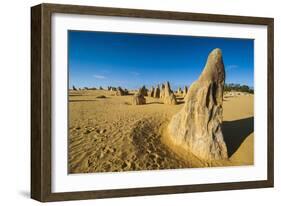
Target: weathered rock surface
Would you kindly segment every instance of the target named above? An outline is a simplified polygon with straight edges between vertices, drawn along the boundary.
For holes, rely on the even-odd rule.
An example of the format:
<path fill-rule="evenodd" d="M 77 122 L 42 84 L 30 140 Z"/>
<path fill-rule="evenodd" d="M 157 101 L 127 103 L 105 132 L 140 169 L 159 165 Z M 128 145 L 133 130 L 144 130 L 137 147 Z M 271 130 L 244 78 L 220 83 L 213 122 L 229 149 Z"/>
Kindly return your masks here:
<path fill-rule="evenodd" d="M 155 88 L 153 86 L 150 91 L 150 97 L 154 97 Z"/>
<path fill-rule="evenodd" d="M 154 91 L 154 93 L 153 97 L 156 98 L 160 98 L 160 90 L 159 85 L 157 85 Z"/>
<path fill-rule="evenodd" d="M 219 160 L 228 158 L 227 149 L 223 136 L 221 126 L 223 119 L 223 110 L 222 106 L 223 102 L 223 90 L 225 78 L 224 63 L 223 65 L 222 54 L 220 49 L 214 49 L 209 55 L 205 67 L 198 80 L 191 85 L 188 92 L 184 106 L 180 112 L 173 116 L 168 126 L 168 130 L 171 141 L 175 144 L 187 149 L 200 158 L 207 160 Z"/>
<path fill-rule="evenodd" d="M 184 87 L 183 96 L 185 97 L 187 95 L 188 91 L 188 87 L 186 86 Z"/>
<path fill-rule="evenodd" d="M 141 105 L 146 104 L 146 100 L 144 96 L 140 93 L 135 94 L 132 98 L 132 105 Z"/>
<path fill-rule="evenodd" d="M 148 96 L 148 92 L 145 86 L 144 86 L 140 88 L 138 92 L 139 93 L 143 95 L 144 96 Z"/>
<path fill-rule="evenodd" d="M 177 104 L 176 98 L 172 91 L 171 90 L 169 82 L 166 82 L 165 85 L 164 92 L 164 96 L 163 100 L 164 104 L 168 104 L 175 105 Z"/>
<path fill-rule="evenodd" d="M 161 84 L 160 91 L 160 97 L 161 99 L 164 98 L 165 90 L 165 85 L 163 84 Z"/>

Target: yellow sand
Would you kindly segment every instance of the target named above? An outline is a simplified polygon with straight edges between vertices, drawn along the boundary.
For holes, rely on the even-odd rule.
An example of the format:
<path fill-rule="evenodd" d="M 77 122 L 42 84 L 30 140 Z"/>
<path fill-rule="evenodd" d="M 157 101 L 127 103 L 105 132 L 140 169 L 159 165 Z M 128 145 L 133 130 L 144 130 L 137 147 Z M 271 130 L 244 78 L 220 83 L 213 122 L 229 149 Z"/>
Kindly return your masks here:
<path fill-rule="evenodd" d="M 200 159 L 188 152 L 174 146 L 167 140 L 165 130 L 167 124 L 172 116 L 182 108 L 183 104 L 183 100 L 178 95 L 179 105 L 164 105 L 160 99 L 146 97 L 147 104 L 134 106 L 130 104 L 132 96 L 115 96 L 114 92 L 103 90 L 81 90 L 81 91 L 69 91 L 69 152 L 68 156 L 69 168 L 69 173 L 105 172 L 141 170 L 183 168 L 238 165 L 246 165 L 253 164 L 253 95 L 242 95 L 234 94 L 234 96 L 225 95 L 224 108 L 224 118 L 223 131 L 229 154 L 229 161 L 211 162 L 207 162 Z M 107 98 L 96 98 L 103 95 Z"/>

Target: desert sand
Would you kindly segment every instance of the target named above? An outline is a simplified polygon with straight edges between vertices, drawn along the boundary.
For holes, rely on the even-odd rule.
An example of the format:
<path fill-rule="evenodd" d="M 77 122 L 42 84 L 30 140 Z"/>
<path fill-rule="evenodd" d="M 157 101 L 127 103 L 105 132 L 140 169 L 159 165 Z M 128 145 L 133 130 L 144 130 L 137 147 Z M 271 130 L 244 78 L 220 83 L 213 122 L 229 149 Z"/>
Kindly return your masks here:
<path fill-rule="evenodd" d="M 146 105 L 132 105 L 131 101 L 133 92 L 129 95 L 123 96 L 116 96 L 114 91 L 100 90 L 69 90 L 69 140 L 68 151 L 69 173 L 113 172 L 118 171 L 130 171 L 159 169 L 190 168 L 220 166 L 252 165 L 254 162 L 254 153 L 253 149 L 254 139 L 253 125 L 254 121 L 253 101 L 254 97 L 252 94 L 237 92 L 224 93 L 223 106 L 223 119 L 222 130 L 227 149 L 229 159 L 217 161 L 209 161 L 200 159 L 191 153 L 178 147 L 168 140 L 166 128 L 173 115 L 180 111 L 184 104 L 184 98 L 176 93 L 177 105 L 164 104 L 162 99 L 145 96 Z"/>

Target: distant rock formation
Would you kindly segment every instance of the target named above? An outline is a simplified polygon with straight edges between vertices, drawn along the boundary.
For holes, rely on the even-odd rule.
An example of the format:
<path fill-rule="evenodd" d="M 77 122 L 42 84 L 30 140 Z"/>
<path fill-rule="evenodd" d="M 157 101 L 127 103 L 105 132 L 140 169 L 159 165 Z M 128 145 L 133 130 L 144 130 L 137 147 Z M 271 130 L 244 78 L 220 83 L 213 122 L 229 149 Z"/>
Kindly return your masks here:
<path fill-rule="evenodd" d="M 150 91 L 150 95 L 148 96 L 153 97 L 154 97 L 155 87 L 154 89 L 153 85 Z"/>
<path fill-rule="evenodd" d="M 180 87 L 179 87 L 177 91 L 177 94 L 181 95 L 182 93 L 182 91 Z"/>
<path fill-rule="evenodd" d="M 164 92 L 164 96 L 163 100 L 164 104 L 176 105 L 177 103 L 176 98 L 171 89 L 170 86 L 169 82 L 167 81 L 165 84 Z"/>
<path fill-rule="evenodd" d="M 160 91 L 160 97 L 161 99 L 164 98 L 165 92 L 165 85 L 163 84 L 161 84 Z"/>
<path fill-rule="evenodd" d="M 125 89 L 124 91 L 121 87 L 118 87 L 116 90 L 116 96 L 121 96 L 128 95 L 128 90 Z"/>
<path fill-rule="evenodd" d="M 148 96 L 148 92 L 145 86 L 144 86 L 140 88 L 138 92 L 139 93 L 143 95 L 144 96 Z"/>
<path fill-rule="evenodd" d="M 141 105 L 146 104 L 146 100 L 144 96 L 139 92 L 135 94 L 132 98 L 132 105 Z"/>
<path fill-rule="evenodd" d="M 183 93 L 183 97 L 185 97 L 187 95 L 188 91 L 188 87 L 186 86 L 185 85 Z"/>
<path fill-rule="evenodd" d="M 117 88 L 116 87 L 112 87 L 111 86 L 110 91 L 117 91 Z"/>
<path fill-rule="evenodd" d="M 223 103 L 223 90 L 225 78 L 225 73 L 221 50 L 219 49 L 214 49 L 209 55 L 205 67 L 198 80 L 191 85 L 188 92 L 185 104 L 180 112 L 173 116 L 168 126 L 168 131 L 171 139 L 175 144 L 187 149 L 200 158 L 207 160 L 219 160 L 228 158 L 227 149 L 223 136 L 221 126 L 223 119 L 222 115 L 223 111 L 222 105 Z"/>
<path fill-rule="evenodd" d="M 158 84 L 155 88 L 155 89 L 153 97 L 156 98 L 160 98 L 160 89 Z"/>

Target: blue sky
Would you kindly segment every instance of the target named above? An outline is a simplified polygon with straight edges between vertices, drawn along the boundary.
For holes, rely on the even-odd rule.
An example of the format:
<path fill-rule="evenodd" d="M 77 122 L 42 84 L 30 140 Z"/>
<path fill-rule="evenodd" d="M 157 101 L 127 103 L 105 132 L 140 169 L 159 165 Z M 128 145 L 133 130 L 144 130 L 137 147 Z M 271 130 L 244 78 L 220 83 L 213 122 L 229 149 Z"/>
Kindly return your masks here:
<path fill-rule="evenodd" d="M 220 48 L 222 51 L 226 74 L 226 83 L 235 83 L 244 84 L 253 87 L 254 55 L 254 40 L 246 39 L 222 38 L 197 37 L 187 36 L 145 34 L 135 34 L 106 32 L 68 31 L 68 54 L 69 76 L 69 88 L 73 85 L 77 87 L 96 87 L 119 86 L 131 89 L 138 88 L 144 85 L 150 87 L 168 80 L 171 84 L 173 89 L 186 85 L 190 85 L 198 78 L 204 67 L 209 53 L 215 48 Z"/>

